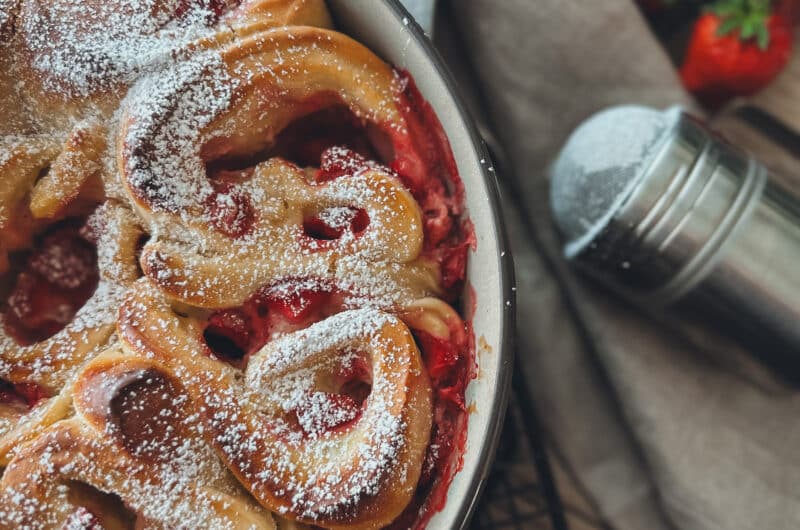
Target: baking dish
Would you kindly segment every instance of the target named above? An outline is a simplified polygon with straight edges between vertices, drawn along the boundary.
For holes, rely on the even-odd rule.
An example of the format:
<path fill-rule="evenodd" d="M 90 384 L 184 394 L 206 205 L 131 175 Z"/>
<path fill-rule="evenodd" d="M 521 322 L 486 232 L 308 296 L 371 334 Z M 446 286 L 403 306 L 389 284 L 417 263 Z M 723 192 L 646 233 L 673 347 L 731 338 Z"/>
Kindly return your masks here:
<path fill-rule="evenodd" d="M 442 60 L 420 28 L 404 8 L 395 0 L 327 0 L 337 28 L 363 43 L 396 67 L 408 71 L 415 80 L 419 90 L 435 111 L 449 140 L 465 188 L 468 213 L 474 225 L 477 242 L 475 250 L 469 256 L 466 307 L 474 307 L 472 318 L 476 342 L 477 378 L 468 386 L 466 400 L 470 413 L 462 468 L 454 477 L 443 509 L 435 514 L 428 525 L 430 529 L 463 528 L 467 526 L 493 461 L 504 417 L 511 381 L 514 315 L 513 267 L 502 220 L 497 182 L 487 151 L 457 94 L 457 89 Z"/>

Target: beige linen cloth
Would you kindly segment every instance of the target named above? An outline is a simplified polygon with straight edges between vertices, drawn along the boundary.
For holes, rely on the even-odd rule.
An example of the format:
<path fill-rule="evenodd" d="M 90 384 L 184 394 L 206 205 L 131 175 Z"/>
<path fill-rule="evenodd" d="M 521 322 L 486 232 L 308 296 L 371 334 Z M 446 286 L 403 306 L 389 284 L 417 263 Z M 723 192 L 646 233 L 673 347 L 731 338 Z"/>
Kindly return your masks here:
<path fill-rule="evenodd" d="M 800 394 L 782 385 L 736 346 L 690 322 L 668 325 L 654 321 L 574 273 L 562 258 L 560 243 L 549 213 L 547 167 L 572 129 L 596 110 L 618 103 L 639 103 L 659 107 L 690 103 L 670 62 L 631 0 L 447 0 L 446 17 L 437 21 L 458 32 L 482 98 L 483 110 L 507 153 L 510 171 L 500 177 L 506 187 L 505 207 L 516 262 L 518 285 L 518 353 L 549 440 L 575 471 L 609 526 L 617 530 L 762 530 L 800 528 Z"/>

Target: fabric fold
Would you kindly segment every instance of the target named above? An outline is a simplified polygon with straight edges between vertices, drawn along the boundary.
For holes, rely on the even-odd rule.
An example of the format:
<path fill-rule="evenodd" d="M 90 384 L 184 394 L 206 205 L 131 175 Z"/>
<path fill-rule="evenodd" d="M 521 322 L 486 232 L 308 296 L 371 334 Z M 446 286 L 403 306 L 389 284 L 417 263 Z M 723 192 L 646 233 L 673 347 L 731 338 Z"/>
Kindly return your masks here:
<path fill-rule="evenodd" d="M 682 89 L 673 66 L 632 0 L 606 0 L 589 4 L 578 0 L 449 0 L 440 11 L 439 24 L 455 26 L 462 49 L 451 44 L 448 59 L 460 50 L 470 68 L 455 65 L 465 87 L 477 89 L 474 99 L 507 153 L 505 210 L 515 256 L 518 284 L 518 354 L 547 435 L 591 496 L 602 516 L 613 529 L 753 530 L 800 527 L 798 483 L 800 428 L 795 426 L 800 409 L 797 392 L 788 389 L 740 347 L 689 316 L 658 320 L 618 300 L 609 292 L 575 274 L 562 257 L 561 244 L 549 211 L 547 168 L 574 127 L 595 112 L 610 105 L 636 103 L 662 108 L 677 104 L 692 107 L 692 101 Z"/>

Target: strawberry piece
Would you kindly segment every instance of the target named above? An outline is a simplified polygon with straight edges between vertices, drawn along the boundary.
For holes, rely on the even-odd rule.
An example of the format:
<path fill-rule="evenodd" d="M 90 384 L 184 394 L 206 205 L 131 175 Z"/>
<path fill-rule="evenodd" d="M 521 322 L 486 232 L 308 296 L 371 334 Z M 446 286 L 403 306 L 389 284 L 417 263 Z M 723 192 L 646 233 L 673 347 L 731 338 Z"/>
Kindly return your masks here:
<path fill-rule="evenodd" d="M 342 207 L 323 210 L 320 214 L 305 219 L 303 223 L 304 234 L 313 239 L 320 241 L 331 241 L 336 240 L 342 237 L 348 229 L 355 235 L 359 235 L 366 229 L 369 224 L 369 216 L 365 210 L 359 208 L 347 207 Z"/>
<path fill-rule="evenodd" d="M 331 147 L 320 154 L 320 168 L 315 176 L 315 180 L 320 183 L 334 180 L 343 176 L 352 175 L 361 171 L 374 167 L 374 163 L 369 161 L 363 156 L 355 151 L 347 148 L 337 147 Z"/>
<path fill-rule="evenodd" d="M 321 308 L 329 297 L 329 293 L 322 291 L 304 291 L 297 293 L 293 293 L 281 298 L 276 299 L 269 304 L 282 314 L 285 318 L 291 322 L 299 322 L 304 320 L 317 310 Z"/>
<path fill-rule="evenodd" d="M 63 329 L 92 295 L 99 281 L 96 254 L 89 242 L 81 237 L 79 230 L 72 226 L 59 227 L 44 238 L 41 244 L 30 256 L 23 271 L 19 275 L 13 288 L 9 295 L 5 317 L 5 329 L 19 344 L 28 345 L 45 340 Z"/>
<path fill-rule="evenodd" d="M 27 402 L 24 396 L 20 395 L 12 384 L 6 381 L 0 380 L 0 404 L 17 404 L 27 406 Z"/>
<path fill-rule="evenodd" d="M 19 383 L 14 386 L 15 392 L 24 398 L 29 407 L 34 407 L 41 401 L 50 397 L 50 394 L 42 387 L 35 383 Z"/>
<path fill-rule="evenodd" d="M 442 271 L 442 284 L 446 290 L 451 290 L 455 287 L 460 287 L 466 279 L 466 268 L 470 243 L 466 241 L 459 245 L 448 248 L 443 254 L 441 269 Z"/>
<path fill-rule="evenodd" d="M 85 282 L 89 281 L 93 273 L 95 257 L 91 246 L 86 244 L 74 237 L 67 238 L 51 237 L 44 241 L 43 247 L 32 255 L 29 264 L 29 268 L 48 282 L 61 289 L 76 289 Z"/>
<path fill-rule="evenodd" d="M 189 14 L 198 11 L 208 11 L 211 15 L 211 20 L 206 21 L 209 25 L 213 24 L 220 20 L 225 13 L 235 8 L 241 3 L 240 0 L 179 0 L 173 11 L 173 17 L 176 19 L 181 19 L 185 17 Z"/>
<path fill-rule="evenodd" d="M 792 23 L 782 10 L 773 10 L 769 0 L 720 0 L 698 19 L 695 24 L 685 59 L 680 73 L 685 86 L 706 106 L 717 108 L 735 96 L 749 96 L 763 88 L 781 72 L 790 58 L 792 47 Z"/>
<path fill-rule="evenodd" d="M 302 327 L 322 318 L 324 310 L 331 300 L 332 293 L 328 291 L 298 289 L 287 292 L 272 292 L 266 289 L 255 294 L 240 307 L 217 310 L 209 318 L 202 334 L 209 350 L 205 353 L 239 368 L 245 367 L 249 356 L 262 347 L 270 340 L 271 334 L 277 331 L 287 332 Z"/>
<path fill-rule="evenodd" d="M 0 379 L 0 403 L 5 404 L 18 404 L 26 407 L 30 409 L 34 407 L 40 402 L 51 395 L 42 387 L 34 383 L 20 383 L 14 384 Z"/>
<path fill-rule="evenodd" d="M 304 220 L 303 229 L 305 234 L 313 239 L 324 241 L 332 241 L 341 238 L 344 232 L 344 228 L 339 226 L 332 226 L 327 223 L 318 216 L 315 216 Z"/>
<path fill-rule="evenodd" d="M 253 332 L 250 321 L 244 313 L 235 309 L 219 310 L 210 317 L 204 333 L 206 344 L 217 357 L 233 364 L 240 362 L 251 350 L 251 339 Z"/>

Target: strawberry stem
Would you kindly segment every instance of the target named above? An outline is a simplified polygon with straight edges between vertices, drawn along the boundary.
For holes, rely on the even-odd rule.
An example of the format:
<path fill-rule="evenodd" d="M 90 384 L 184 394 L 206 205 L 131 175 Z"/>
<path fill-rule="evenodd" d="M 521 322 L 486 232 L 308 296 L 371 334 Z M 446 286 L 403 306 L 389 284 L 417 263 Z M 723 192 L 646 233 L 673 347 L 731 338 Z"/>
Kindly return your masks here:
<path fill-rule="evenodd" d="M 767 25 L 768 20 L 771 14 L 772 0 L 718 0 L 707 8 L 708 12 L 715 14 L 721 22 L 717 32 L 718 36 L 724 36 L 738 33 L 738 38 L 743 41 L 755 40 L 760 50 L 765 50 L 769 47 L 770 37 Z"/>

